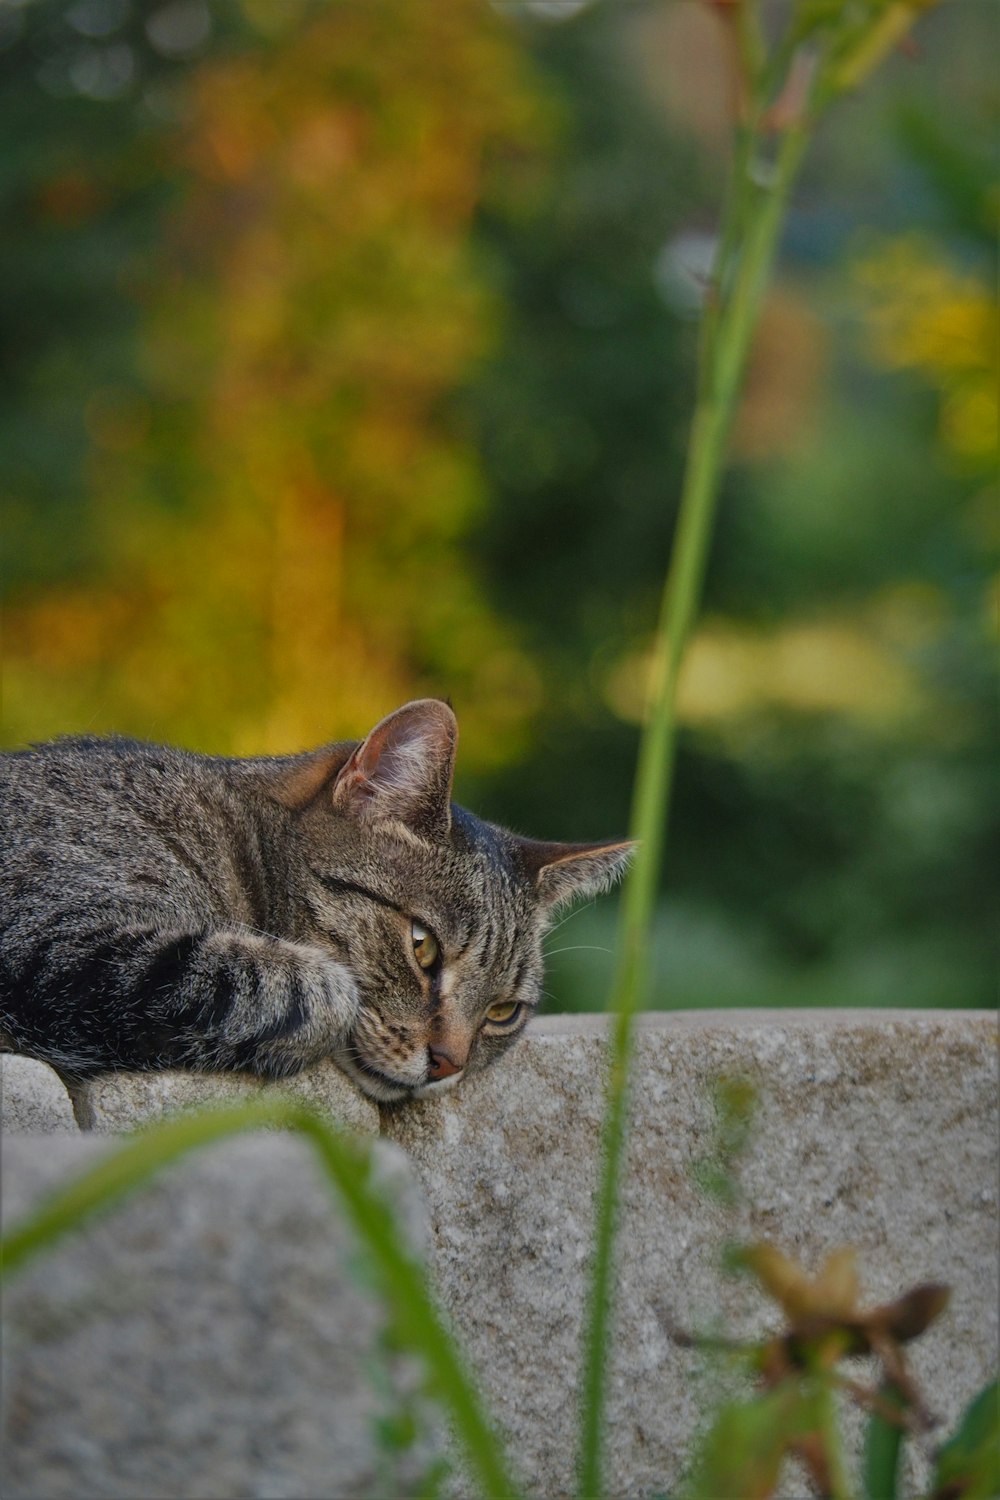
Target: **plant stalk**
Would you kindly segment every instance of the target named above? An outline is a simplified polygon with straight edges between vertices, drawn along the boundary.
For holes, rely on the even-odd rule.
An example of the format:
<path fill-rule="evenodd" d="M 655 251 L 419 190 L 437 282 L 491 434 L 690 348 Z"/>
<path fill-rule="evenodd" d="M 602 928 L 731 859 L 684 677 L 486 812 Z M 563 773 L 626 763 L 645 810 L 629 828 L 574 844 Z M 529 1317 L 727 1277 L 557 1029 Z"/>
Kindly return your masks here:
<path fill-rule="evenodd" d="M 819 1426 L 828 1469 L 829 1500 L 852 1500 L 851 1488 L 847 1478 L 842 1443 L 833 1393 L 828 1387 L 818 1393 L 818 1406 Z"/>
<path fill-rule="evenodd" d="M 808 120 L 788 128 L 764 185 L 734 177 L 720 239 L 727 252 L 742 229 L 742 242 L 728 289 L 721 277 L 714 278 L 722 301 L 714 314 L 712 336 L 706 341 L 676 530 L 655 639 L 649 714 L 641 742 L 630 831 L 640 844 L 624 895 L 619 961 L 613 1004 L 614 1019 L 585 1348 L 579 1492 L 587 1500 L 601 1495 L 606 1351 L 611 1314 L 611 1269 L 617 1213 L 617 1189 L 627 1125 L 627 1080 L 634 1015 L 647 994 L 650 971 L 649 943 L 673 781 L 677 733 L 676 690 L 685 649 L 699 606 L 722 470 L 742 376 L 794 180 L 809 139 Z M 743 155 L 743 171 L 755 173 L 753 150 Z"/>

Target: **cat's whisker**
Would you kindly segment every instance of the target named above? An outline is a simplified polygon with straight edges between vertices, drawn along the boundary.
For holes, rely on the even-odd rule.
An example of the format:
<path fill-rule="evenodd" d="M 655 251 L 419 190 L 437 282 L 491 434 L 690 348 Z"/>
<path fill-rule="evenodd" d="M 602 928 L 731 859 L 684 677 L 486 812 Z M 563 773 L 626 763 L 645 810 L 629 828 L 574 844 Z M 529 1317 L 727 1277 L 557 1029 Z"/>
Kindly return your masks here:
<path fill-rule="evenodd" d="M 254 936 L 272 940 L 280 940 L 275 932 L 266 930 L 246 921 L 241 921 L 232 925 L 240 932 L 250 936 Z"/>
<path fill-rule="evenodd" d="M 573 951 L 599 951 L 608 954 L 612 954 L 613 950 L 602 945 L 571 945 L 555 950 L 547 950 L 545 954 L 546 959 L 565 953 Z"/>
<path fill-rule="evenodd" d="M 596 898 L 593 898 L 582 905 L 573 909 L 563 916 L 549 928 L 548 933 L 550 936 L 556 932 L 569 921 L 587 911 L 596 905 Z"/>

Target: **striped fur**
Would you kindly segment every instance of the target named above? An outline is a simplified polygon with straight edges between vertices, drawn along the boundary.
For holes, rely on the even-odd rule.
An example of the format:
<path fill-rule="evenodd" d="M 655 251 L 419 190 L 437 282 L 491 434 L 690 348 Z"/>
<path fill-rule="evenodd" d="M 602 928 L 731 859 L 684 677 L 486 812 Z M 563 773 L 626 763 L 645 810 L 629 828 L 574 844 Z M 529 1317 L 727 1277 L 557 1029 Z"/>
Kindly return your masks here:
<path fill-rule="evenodd" d="M 0 1036 L 10 1049 L 49 1061 L 71 1080 L 114 1068 L 242 1069 L 277 1078 L 332 1056 L 366 1093 L 384 1101 L 440 1089 L 493 1060 L 513 1043 L 539 999 L 542 935 L 555 904 L 602 887 L 625 866 L 627 845 L 536 845 L 473 816 L 449 802 L 457 731 L 451 709 L 433 699 L 397 709 L 362 742 L 335 744 L 302 756 L 244 760 L 209 757 L 118 739 L 67 739 L 0 757 Z M 414 960 L 412 922 L 434 933 L 441 957 L 427 972 Z M 506 1024 L 493 1024 L 485 1012 L 503 1000 L 521 1007 Z M 448 1058 L 447 1077 L 436 1078 L 434 1056 Z"/>

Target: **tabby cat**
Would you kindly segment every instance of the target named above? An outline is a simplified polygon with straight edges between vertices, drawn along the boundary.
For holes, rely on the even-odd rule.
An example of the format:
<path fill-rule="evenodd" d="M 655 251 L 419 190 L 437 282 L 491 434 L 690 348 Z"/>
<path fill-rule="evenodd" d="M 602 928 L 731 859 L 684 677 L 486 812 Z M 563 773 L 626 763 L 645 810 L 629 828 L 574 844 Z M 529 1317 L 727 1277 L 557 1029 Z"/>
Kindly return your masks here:
<path fill-rule="evenodd" d="M 522 1031 L 540 995 L 542 937 L 554 908 L 608 886 L 628 861 L 627 843 L 584 845 L 533 842 L 475 817 L 450 801 L 457 728 L 451 708 L 436 699 L 408 703 L 379 723 L 362 743 L 337 743 L 303 755 L 240 760 L 199 755 L 120 739 L 70 738 L 0 757 L 0 1039 L 10 1049 L 47 1061 L 72 1081 L 108 1069 L 242 1069 L 277 1078 L 329 1056 L 368 1094 L 384 1102 L 441 1090 L 498 1058 Z"/>

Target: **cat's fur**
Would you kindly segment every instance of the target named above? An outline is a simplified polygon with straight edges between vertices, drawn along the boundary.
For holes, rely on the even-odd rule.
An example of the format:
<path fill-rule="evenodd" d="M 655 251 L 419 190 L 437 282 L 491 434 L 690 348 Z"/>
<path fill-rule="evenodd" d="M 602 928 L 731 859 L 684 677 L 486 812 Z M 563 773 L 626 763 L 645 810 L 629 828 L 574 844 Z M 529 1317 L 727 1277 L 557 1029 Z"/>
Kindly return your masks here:
<path fill-rule="evenodd" d="M 542 936 L 555 906 L 608 885 L 628 860 L 628 844 L 562 845 L 525 840 L 450 804 L 457 727 L 447 704 L 423 699 L 391 713 L 362 743 L 338 743 L 299 757 L 242 760 L 210 757 L 118 739 L 66 739 L 0 758 L 0 1040 L 77 1080 L 104 1069 L 244 1069 L 278 1077 L 332 1056 L 366 1093 L 384 1101 L 440 1089 L 496 1059 L 519 1034 L 540 996 Z M 440 960 L 426 972 L 414 957 L 413 920 L 435 936 Z M 509 1000 L 521 1007 L 505 1025 L 487 1020 L 487 1008 Z"/>

